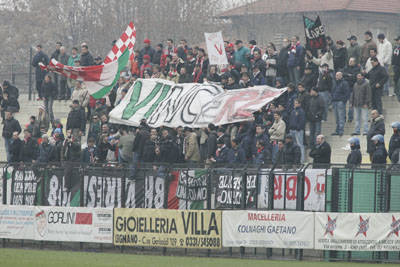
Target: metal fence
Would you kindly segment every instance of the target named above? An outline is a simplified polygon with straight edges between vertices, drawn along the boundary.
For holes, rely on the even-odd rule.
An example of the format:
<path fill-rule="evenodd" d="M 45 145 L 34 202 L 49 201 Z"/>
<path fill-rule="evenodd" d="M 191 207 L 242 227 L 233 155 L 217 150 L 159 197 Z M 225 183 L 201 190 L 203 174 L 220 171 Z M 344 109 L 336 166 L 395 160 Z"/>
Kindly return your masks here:
<path fill-rule="evenodd" d="M 327 165 L 273 166 L 256 167 L 252 166 L 238 166 L 234 168 L 193 166 L 185 167 L 177 165 L 160 166 L 156 169 L 151 166 L 143 166 L 135 170 L 124 166 L 48 165 L 14 166 L 4 163 L 0 166 L 3 172 L 1 190 L 2 204 L 21 205 L 99 207 L 151 208 L 168 209 L 228 209 L 320 211 L 335 212 L 400 212 L 400 166 L 396 165 L 379 166 L 363 165 L 356 167 L 341 165 Z M 260 258 L 297 259 L 316 259 L 328 261 L 355 261 L 400 262 L 400 252 L 357 252 L 304 250 L 296 249 L 242 248 L 225 248 L 215 252 L 207 251 L 207 256 L 228 256 Z M 204 252 L 173 249 L 168 249 L 170 253 L 178 254 L 203 255 Z M 313 200 L 318 204 L 320 200 L 323 205 L 311 207 L 305 204 L 311 193 L 321 198 Z M 156 253 L 167 253 L 167 249 L 146 249 L 142 247 L 141 252 Z M 101 249 L 133 251 L 138 249 L 117 248 L 110 246 L 99 245 Z M 3 239 L 3 246 L 15 246 L 25 244 Z M 321 174 L 313 181 L 307 176 L 314 170 L 320 170 Z M 45 245 L 54 246 L 54 242 L 39 242 L 41 248 Z M 62 244 L 70 249 L 71 244 Z M 33 246 L 39 243 L 32 241 Z"/>

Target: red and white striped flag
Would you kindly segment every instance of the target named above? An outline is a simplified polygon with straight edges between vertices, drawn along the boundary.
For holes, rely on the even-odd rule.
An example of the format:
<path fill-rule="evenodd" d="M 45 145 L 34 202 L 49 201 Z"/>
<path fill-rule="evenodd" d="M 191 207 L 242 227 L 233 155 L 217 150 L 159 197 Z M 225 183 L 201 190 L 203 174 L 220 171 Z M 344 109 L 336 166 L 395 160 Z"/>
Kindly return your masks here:
<path fill-rule="evenodd" d="M 125 31 L 116 42 L 115 44 L 104 60 L 104 64 L 105 64 L 109 63 L 118 59 L 118 57 L 122 55 L 126 48 L 128 48 L 130 53 L 130 60 L 133 60 L 134 56 L 134 52 L 133 48 L 135 44 L 136 38 L 136 30 L 134 25 L 131 21 Z"/>

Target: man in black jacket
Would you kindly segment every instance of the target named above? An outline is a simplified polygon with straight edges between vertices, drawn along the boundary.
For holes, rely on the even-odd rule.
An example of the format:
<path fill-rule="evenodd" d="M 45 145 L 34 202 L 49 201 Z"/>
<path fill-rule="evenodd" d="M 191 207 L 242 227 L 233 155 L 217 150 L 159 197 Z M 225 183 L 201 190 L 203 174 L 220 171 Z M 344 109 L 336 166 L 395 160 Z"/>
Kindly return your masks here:
<path fill-rule="evenodd" d="M 72 134 L 79 143 L 80 143 L 81 139 L 81 136 L 85 135 L 86 125 L 86 119 L 85 112 L 81 106 L 80 107 L 79 102 L 78 100 L 74 100 L 72 105 L 71 110 L 68 115 L 66 127 L 66 131 L 71 130 Z"/>
<path fill-rule="evenodd" d="M 295 165 L 300 164 L 301 160 L 301 151 L 299 146 L 293 142 L 293 136 L 289 134 L 287 136 L 286 134 L 284 149 L 283 148 L 284 158 L 285 164 L 291 165 Z"/>
<path fill-rule="evenodd" d="M 32 62 L 32 66 L 35 67 L 35 71 L 36 89 L 38 93 L 38 100 L 42 100 L 42 91 L 41 87 L 45 76 L 46 75 L 46 71 L 41 69 L 39 65 L 39 63 L 41 63 L 47 66 L 49 63 L 49 59 L 47 55 L 42 51 L 42 47 L 39 43 L 36 48 L 37 53 L 33 58 Z"/>
<path fill-rule="evenodd" d="M 373 57 L 372 59 L 371 57 L 371 63 L 373 67 L 367 74 L 366 76 L 369 80 L 371 88 L 372 96 L 372 108 L 378 110 L 378 111 L 381 115 L 383 110 L 382 104 L 382 100 L 383 88 L 384 84 L 388 81 L 389 77 L 389 76 L 386 70 L 383 66 L 381 66 L 377 58 Z"/>
<path fill-rule="evenodd" d="M 399 158 L 400 160 L 400 122 L 394 122 L 392 125 L 393 130 L 393 134 L 390 140 L 389 145 L 389 159 L 390 157 L 392 163 L 394 164 L 398 164 L 400 163 Z"/>
<path fill-rule="evenodd" d="M 17 100 L 18 100 L 19 96 L 19 90 L 15 86 L 11 85 L 9 81 L 5 80 L 3 82 L 2 88 L 3 86 L 3 93 L 6 92 L 8 93 L 9 97 L 13 98 Z"/>
<path fill-rule="evenodd" d="M 26 163 L 35 163 L 38 157 L 38 145 L 36 141 L 32 138 L 32 134 L 30 130 L 25 128 L 24 133 L 24 139 L 22 143 L 20 155 L 20 161 Z"/>
<path fill-rule="evenodd" d="M 14 132 L 18 132 L 18 134 L 21 133 L 21 128 L 19 123 L 18 120 L 14 119 L 13 116 L 12 112 L 6 110 L 5 115 L 5 119 L 2 134 L 3 139 L 4 137 L 5 146 L 7 157 L 7 161 L 9 162 L 11 158 L 11 156 L 9 150 L 10 143 L 12 142 L 12 136 Z"/>
<path fill-rule="evenodd" d="M 288 56 L 290 45 L 289 41 L 286 37 L 284 40 L 283 38 L 283 46 L 281 50 L 279 52 L 278 58 L 277 73 L 277 77 L 281 77 L 283 79 L 284 83 L 287 83 L 289 80 L 289 74 L 287 64 L 288 60 Z"/>
<path fill-rule="evenodd" d="M 7 162 L 11 163 L 15 163 L 20 161 L 21 154 L 20 156 L 22 145 L 22 141 L 19 137 L 19 132 L 14 132 L 12 137 L 12 141 L 9 148 L 10 156 L 10 160 Z"/>
<path fill-rule="evenodd" d="M 213 158 L 215 159 L 216 155 L 217 145 L 217 138 L 216 127 L 214 124 L 210 123 L 207 128 L 209 135 L 208 133 L 207 146 L 207 159 L 210 160 Z"/>
<path fill-rule="evenodd" d="M 385 127 L 384 118 L 382 115 L 381 116 L 377 110 L 372 110 L 371 113 L 371 122 L 369 130 L 367 134 L 367 153 L 369 153 L 370 157 L 371 161 L 372 160 L 372 156 L 374 152 L 375 148 L 375 146 L 372 140 L 371 141 L 372 137 L 379 134 L 383 136 L 385 135 Z"/>
<path fill-rule="evenodd" d="M 306 112 L 306 117 L 310 127 L 310 145 L 313 146 L 315 142 L 316 138 L 316 136 L 320 134 L 321 132 L 321 120 L 322 120 L 325 109 L 325 103 L 323 99 L 319 94 L 316 89 L 317 88 L 312 88 L 310 92 L 310 97 L 308 98 Z"/>
<path fill-rule="evenodd" d="M 316 163 L 317 164 L 330 164 L 331 160 L 331 148 L 329 144 L 325 141 L 325 137 L 322 135 L 318 135 L 316 139 L 316 144 L 312 150 L 310 151 L 309 156 L 313 158 L 313 163 L 315 168 Z"/>
<path fill-rule="evenodd" d="M 90 66 L 95 65 L 93 58 L 93 57 L 90 52 L 89 53 L 88 46 L 85 44 L 81 46 L 80 64 L 80 66 Z"/>

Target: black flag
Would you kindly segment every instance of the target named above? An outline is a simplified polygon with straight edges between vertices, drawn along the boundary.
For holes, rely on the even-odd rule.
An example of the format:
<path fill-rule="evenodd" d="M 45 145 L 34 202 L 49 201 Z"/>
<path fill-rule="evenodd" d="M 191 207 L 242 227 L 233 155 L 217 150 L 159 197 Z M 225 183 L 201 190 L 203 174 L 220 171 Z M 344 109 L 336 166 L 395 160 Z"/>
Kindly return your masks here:
<path fill-rule="evenodd" d="M 307 17 L 303 16 L 306 40 L 306 48 L 309 49 L 313 50 L 322 49 L 326 47 L 326 43 L 325 30 L 324 26 L 321 23 L 321 21 L 319 15 L 315 21 L 314 21 L 310 19 Z"/>

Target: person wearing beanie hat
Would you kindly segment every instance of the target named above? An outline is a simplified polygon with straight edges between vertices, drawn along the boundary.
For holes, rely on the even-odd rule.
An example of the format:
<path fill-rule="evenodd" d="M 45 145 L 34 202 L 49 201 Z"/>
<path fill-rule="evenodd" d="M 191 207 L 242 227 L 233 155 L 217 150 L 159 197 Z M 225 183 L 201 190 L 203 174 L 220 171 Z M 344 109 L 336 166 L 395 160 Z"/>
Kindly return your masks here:
<path fill-rule="evenodd" d="M 151 41 L 147 38 L 146 38 L 143 43 L 144 43 L 144 47 L 140 50 L 138 60 L 139 65 L 140 67 L 143 63 L 144 57 L 146 55 L 148 55 L 150 58 L 148 63 L 152 62 L 153 57 L 155 53 L 155 51 L 151 46 Z"/>

